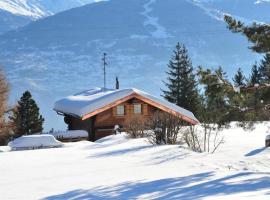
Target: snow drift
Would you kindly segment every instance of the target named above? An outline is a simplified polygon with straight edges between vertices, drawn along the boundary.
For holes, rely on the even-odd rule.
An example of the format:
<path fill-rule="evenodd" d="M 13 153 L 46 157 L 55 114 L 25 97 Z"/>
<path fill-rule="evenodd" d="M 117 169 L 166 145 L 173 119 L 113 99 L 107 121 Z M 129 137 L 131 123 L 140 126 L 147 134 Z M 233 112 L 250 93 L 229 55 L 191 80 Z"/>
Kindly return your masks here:
<path fill-rule="evenodd" d="M 128 139 L 125 134 L 108 136 L 94 143 L 86 141 L 66 144 L 67 148 L 51 149 L 44 149 L 37 151 L 29 151 L 7 152 L 1 153 L 0 159 L 1 185 L 0 189 L 1 199 L 15 200 L 20 199 L 34 200 L 39 199 L 45 200 L 86 199 L 102 200 L 117 199 L 142 199 L 149 200 L 153 199 L 188 200 L 205 200 L 262 199 L 269 200 L 270 176 L 270 148 L 264 148 L 264 140 L 270 123 L 256 125 L 254 131 L 247 131 L 235 126 L 222 131 L 225 137 L 225 142 L 215 154 L 195 153 L 178 145 L 162 145 L 158 146 L 152 145 L 144 138 L 134 139 Z"/>
<path fill-rule="evenodd" d="M 63 144 L 59 141 L 54 138 L 54 136 L 50 135 L 32 135 L 28 136 L 23 136 L 16 139 L 8 143 L 8 145 L 11 149 L 12 150 L 18 150 L 31 149 L 46 148 L 61 147 Z"/>
<path fill-rule="evenodd" d="M 56 138 L 70 139 L 75 138 L 87 138 L 88 136 L 88 132 L 83 130 L 74 130 L 72 131 L 61 131 L 50 133 L 49 134 L 49 135 L 53 135 Z"/>

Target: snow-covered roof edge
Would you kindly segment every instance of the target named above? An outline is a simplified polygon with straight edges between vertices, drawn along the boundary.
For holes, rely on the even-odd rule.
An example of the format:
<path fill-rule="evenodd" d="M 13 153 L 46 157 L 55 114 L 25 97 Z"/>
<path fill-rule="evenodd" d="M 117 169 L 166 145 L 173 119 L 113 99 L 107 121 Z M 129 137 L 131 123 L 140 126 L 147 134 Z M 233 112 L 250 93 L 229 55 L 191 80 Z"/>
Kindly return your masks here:
<path fill-rule="evenodd" d="M 150 104 L 160 105 L 164 112 L 175 113 L 179 115 L 183 116 L 183 120 L 187 121 L 193 124 L 197 124 L 199 122 L 192 112 L 178 106 L 160 98 L 149 94 L 140 90 L 134 88 L 130 89 L 126 89 L 114 90 L 109 89 L 95 88 L 95 89 L 84 91 L 75 95 L 67 97 L 56 102 L 54 108 L 55 111 L 79 117 L 83 119 L 86 119 L 94 115 L 104 111 L 110 108 L 128 100 L 130 98 L 136 97 Z"/>

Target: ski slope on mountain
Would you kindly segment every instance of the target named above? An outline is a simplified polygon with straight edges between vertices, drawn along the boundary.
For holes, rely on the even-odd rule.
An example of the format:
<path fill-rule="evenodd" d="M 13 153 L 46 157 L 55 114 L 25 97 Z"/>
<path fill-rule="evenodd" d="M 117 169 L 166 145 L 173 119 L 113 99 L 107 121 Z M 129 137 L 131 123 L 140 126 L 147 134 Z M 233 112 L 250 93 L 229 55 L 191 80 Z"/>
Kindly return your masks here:
<path fill-rule="evenodd" d="M 20 199 L 32 200 L 37 199 L 50 200 L 83 199 L 91 199 L 95 200 L 102 199 L 173 199 L 177 200 L 182 199 L 188 200 L 201 199 L 255 199 L 266 200 L 270 198 L 270 149 L 264 149 L 264 140 L 270 123 L 257 125 L 254 131 L 246 132 L 239 128 L 233 127 L 222 132 L 225 136 L 225 142 L 215 154 L 195 153 L 181 146 L 153 146 L 145 139 L 127 139 L 125 134 L 109 136 L 100 140 L 95 143 L 89 142 L 66 143 L 63 148 L 7 152 L 7 147 L 0 147 L 4 152 L 0 153 L 1 162 L 0 169 L 1 174 L 0 185 L 1 199 L 15 200 Z"/>

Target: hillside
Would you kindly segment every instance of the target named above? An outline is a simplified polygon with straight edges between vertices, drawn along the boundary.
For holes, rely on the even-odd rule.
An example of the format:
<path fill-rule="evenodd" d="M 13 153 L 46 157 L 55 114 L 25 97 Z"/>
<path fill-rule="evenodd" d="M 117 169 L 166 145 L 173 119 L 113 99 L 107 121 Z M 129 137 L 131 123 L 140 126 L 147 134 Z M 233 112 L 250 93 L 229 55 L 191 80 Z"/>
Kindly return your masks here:
<path fill-rule="evenodd" d="M 27 17 L 23 16 L 18 16 L 4 10 L 1 10 L 0 8 L 0 34 L 2 34 L 9 31 L 23 26 L 29 24 L 32 20 Z"/>
<path fill-rule="evenodd" d="M 45 17 L 76 7 L 82 6 L 86 4 L 91 3 L 98 1 L 99 0 L 63 0 L 65 1 L 59 0 L 0 0 L 0 34 L 17 28 L 22 27 L 32 21 Z"/>
<path fill-rule="evenodd" d="M 0 153 L 1 159 L 0 172 L 1 170 L 0 188 L 1 198 L 12 200 L 23 199 L 32 200 L 36 199 L 49 200 L 84 199 L 90 200 L 107 199 L 176 199 L 195 200 L 206 199 L 258 199 L 263 200 L 269 199 L 270 177 L 270 149 L 263 148 L 265 135 L 269 124 L 259 124 L 253 132 L 246 132 L 239 128 L 233 127 L 222 132 L 225 136 L 225 142 L 215 154 L 195 153 L 183 147 L 176 145 L 169 146 L 165 145 L 159 146 L 153 146 L 144 139 L 128 139 L 123 135 L 115 135 L 104 138 L 95 143 L 87 142 L 67 143 L 63 148 L 8 152 Z M 6 150 L 5 146 L 0 148 Z"/>
<path fill-rule="evenodd" d="M 102 85 L 102 77 L 101 56 L 103 52 L 108 52 L 108 87 L 114 87 L 115 76 L 119 75 L 121 87 L 136 87 L 150 92 L 155 95 L 159 95 L 165 75 L 166 66 L 174 45 L 179 41 L 185 44 L 189 50 L 194 66 L 201 65 L 211 67 L 223 66 L 230 75 L 240 66 L 247 72 L 258 56 L 248 50 L 248 44 L 245 38 L 237 34 L 228 31 L 222 19 L 224 12 L 233 12 L 239 17 L 249 21 L 254 19 L 246 18 L 246 14 L 252 9 L 260 21 L 268 21 L 269 17 L 261 3 L 255 4 L 255 0 L 237 0 L 240 6 L 230 7 L 228 1 L 222 0 L 217 1 L 141 0 L 113 0 L 91 4 L 65 11 L 37 21 L 15 31 L 10 32 L 0 36 L 0 60 L 5 69 L 12 86 L 12 100 L 18 99 L 21 92 L 27 89 L 31 90 L 41 106 L 42 111 L 45 116 L 47 124 L 46 128 L 51 128 L 57 118 L 60 125 L 62 120 L 51 111 L 54 101 L 60 97 L 72 94 L 82 90 Z M 58 128 L 64 128 L 63 122 Z"/>
<path fill-rule="evenodd" d="M 199 2 L 200 5 L 204 7 L 208 10 L 214 13 L 227 13 L 237 17 L 243 21 L 248 22 L 254 21 L 264 22 L 268 22 L 269 24 L 270 18 L 269 12 L 270 6 L 270 1 L 268 0 L 194 0 L 194 2 Z"/>

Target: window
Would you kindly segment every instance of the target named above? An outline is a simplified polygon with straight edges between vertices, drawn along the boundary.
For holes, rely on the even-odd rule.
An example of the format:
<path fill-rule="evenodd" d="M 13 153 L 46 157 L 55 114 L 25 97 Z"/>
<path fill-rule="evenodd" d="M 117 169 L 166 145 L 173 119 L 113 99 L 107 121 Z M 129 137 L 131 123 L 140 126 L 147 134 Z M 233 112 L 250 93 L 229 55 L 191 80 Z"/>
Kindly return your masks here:
<path fill-rule="evenodd" d="M 118 107 L 117 105 L 116 111 L 116 115 L 119 116 L 124 116 L 125 112 L 124 105 L 119 105 Z"/>
<path fill-rule="evenodd" d="M 141 104 L 134 104 L 134 114 L 141 114 L 142 112 L 142 108 Z"/>

